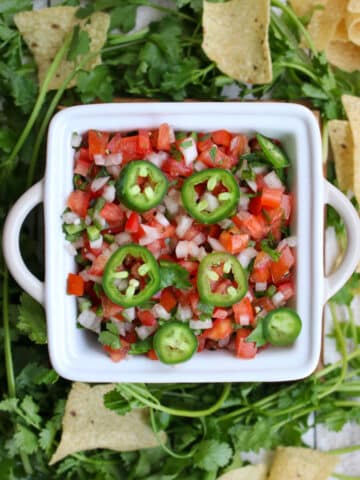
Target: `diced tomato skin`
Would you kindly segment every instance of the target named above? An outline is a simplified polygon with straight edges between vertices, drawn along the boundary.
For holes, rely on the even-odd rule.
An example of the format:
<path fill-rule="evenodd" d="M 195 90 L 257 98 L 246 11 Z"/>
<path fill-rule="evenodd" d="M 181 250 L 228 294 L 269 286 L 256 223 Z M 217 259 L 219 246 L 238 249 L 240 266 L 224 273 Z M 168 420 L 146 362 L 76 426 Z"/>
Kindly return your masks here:
<path fill-rule="evenodd" d="M 124 340 L 130 344 L 135 343 L 136 343 L 138 339 L 135 329 L 131 329 L 133 330 L 128 331 L 124 337 L 121 337 L 122 340 Z"/>
<path fill-rule="evenodd" d="M 251 213 L 244 211 L 240 211 L 237 216 L 233 217 L 232 219 L 236 225 L 240 228 L 243 233 L 247 233 L 251 238 L 255 240 L 259 240 L 263 238 L 267 235 L 268 229 L 262 216 L 260 215 L 252 215 Z"/>
<path fill-rule="evenodd" d="M 137 316 L 140 321 L 143 324 L 141 325 L 152 327 L 156 325 L 157 325 L 157 321 L 155 317 L 150 310 L 138 310 L 137 312 Z"/>
<path fill-rule="evenodd" d="M 213 340 L 217 341 L 225 338 L 229 336 L 233 331 L 232 323 L 229 318 L 221 319 L 219 318 L 214 320 L 212 328 L 205 330 L 202 334 L 204 338 Z"/>
<path fill-rule="evenodd" d="M 135 136 L 123 137 L 119 140 L 119 147 L 120 151 L 123 155 L 123 163 L 127 163 L 128 161 L 137 159 L 139 155 L 138 152 L 138 135 L 133 135 Z"/>
<path fill-rule="evenodd" d="M 108 149 L 109 153 L 121 153 L 121 138 L 122 138 L 121 134 L 117 133 L 111 138 L 107 146 L 107 151 Z"/>
<path fill-rule="evenodd" d="M 67 201 L 67 205 L 70 209 L 72 211 L 77 214 L 84 219 L 86 217 L 89 206 L 91 196 L 89 192 L 85 192 L 81 190 L 74 190 L 69 196 Z"/>
<path fill-rule="evenodd" d="M 101 276 L 103 274 L 105 266 L 109 257 L 108 256 L 104 254 L 100 254 L 100 255 L 96 257 L 89 269 L 88 272 L 91 275 L 97 276 Z"/>
<path fill-rule="evenodd" d="M 186 260 L 182 260 L 178 262 L 178 263 L 189 272 L 190 275 L 198 273 L 197 272 L 199 267 L 199 263 L 197 262 Z"/>
<path fill-rule="evenodd" d="M 119 349 L 113 349 L 107 345 L 103 345 L 103 349 L 108 353 L 112 361 L 116 363 L 122 360 L 127 356 L 130 346 L 127 342 L 121 339 L 120 340 L 121 344 L 121 348 Z"/>
<path fill-rule="evenodd" d="M 67 283 L 67 294 L 70 295 L 81 296 L 84 294 L 85 286 L 84 280 L 81 276 L 77 274 L 70 273 L 68 274 Z"/>
<path fill-rule="evenodd" d="M 271 260 L 268 254 L 264 252 L 260 251 L 257 255 L 254 262 L 253 269 L 250 276 L 250 281 L 254 283 L 267 283 L 270 278 L 270 274 Z"/>
<path fill-rule="evenodd" d="M 213 315 L 212 313 L 212 318 L 224 319 L 228 317 L 229 315 L 229 311 L 223 308 L 217 307 L 214 309 Z"/>
<path fill-rule="evenodd" d="M 284 301 L 287 301 L 294 297 L 295 293 L 295 290 L 293 282 L 285 282 L 281 284 L 280 284 L 278 288 L 278 291 L 282 293 L 284 297 Z"/>
<path fill-rule="evenodd" d="M 227 149 L 230 145 L 232 137 L 231 133 L 225 130 L 219 130 L 212 132 L 211 137 L 214 143 L 220 146 L 220 145 L 226 147 Z"/>
<path fill-rule="evenodd" d="M 123 311 L 123 307 L 120 306 L 111 301 L 104 293 L 100 297 L 103 313 L 104 318 L 107 318 L 114 317 L 119 314 Z"/>
<path fill-rule="evenodd" d="M 95 130 L 89 130 L 88 135 L 89 155 L 92 160 L 95 155 L 105 155 L 109 137 L 109 133 Z"/>
<path fill-rule="evenodd" d="M 208 136 L 203 136 L 204 138 L 203 140 L 201 136 L 197 142 L 197 148 L 199 152 L 202 152 L 207 150 L 210 149 L 213 144 L 213 142 L 210 135 Z"/>
<path fill-rule="evenodd" d="M 259 307 L 261 310 L 262 311 L 266 313 L 275 309 L 275 306 L 270 298 L 266 296 L 258 298 L 256 298 L 253 302 L 253 304 L 254 308 Z"/>
<path fill-rule="evenodd" d="M 151 360 L 155 360 L 153 361 L 159 360 L 156 353 L 154 349 L 150 349 L 147 353 L 147 357 Z"/>
<path fill-rule="evenodd" d="M 214 144 L 213 144 L 210 149 L 202 151 L 198 157 L 198 160 L 206 165 L 211 168 L 217 167 L 218 168 L 230 169 L 236 163 L 233 158 L 227 155 L 219 148 Z"/>
<path fill-rule="evenodd" d="M 124 212 L 122 208 L 118 205 L 114 203 L 111 203 L 107 202 L 104 206 L 99 212 L 100 216 L 104 218 L 110 227 L 115 227 L 122 224 L 122 223 L 124 219 Z"/>
<path fill-rule="evenodd" d="M 74 169 L 74 173 L 85 177 L 88 175 L 90 167 L 89 163 L 85 162 L 80 159 L 77 159 L 75 165 Z"/>
<path fill-rule="evenodd" d="M 134 212 L 132 212 L 128 218 L 125 224 L 125 226 L 124 228 L 126 232 L 131 233 L 136 233 L 139 231 L 140 223 L 140 217 L 138 213 Z"/>
<path fill-rule="evenodd" d="M 246 135 L 238 134 L 233 137 L 233 138 L 230 144 L 230 152 L 229 152 L 238 162 L 238 156 L 244 154 L 248 149 L 248 139 Z"/>
<path fill-rule="evenodd" d="M 289 246 L 284 246 L 286 247 L 282 249 L 280 257 L 278 261 L 272 261 L 270 268 L 271 276 L 273 283 L 277 284 L 289 273 L 292 266 L 294 265 L 295 261 L 294 255 L 293 255 Z"/>
<path fill-rule="evenodd" d="M 251 334 L 251 330 L 242 328 L 237 331 L 235 339 L 235 351 L 236 357 L 244 359 L 250 359 L 255 357 L 257 352 L 256 343 L 254 342 L 246 342 L 246 338 Z"/>
<path fill-rule="evenodd" d="M 139 154 L 141 155 L 145 155 L 151 152 L 151 146 L 149 132 L 148 130 L 139 130 L 138 140 L 138 144 L 137 149 Z"/>
<path fill-rule="evenodd" d="M 77 160 L 78 159 L 82 162 L 88 163 L 90 167 L 92 164 L 92 158 L 90 157 L 88 148 L 81 147 L 77 153 L 76 156 Z"/>
<path fill-rule="evenodd" d="M 223 231 L 218 238 L 220 242 L 229 253 L 234 254 L 238 254 L 247 247 L 249 240 L 249 234 L 233 234 L 228 231 Z"/>
<path fill-rule="evenodd" d="M 160 304 L 164 307 L 167 312 L 171 312 L 173 309 L 177 304 L 177 300 L 174 294 L 173 293 L 171 288 L 164 288 L 162 292 L 160 298 Z"/>
<path fill-rule="evenodd" d="M 171 142 L 170 141 L 170 128 L 168 124 L 164 123 L 159 126 L 158 132 L 157 145 L 157 149 L 161 151 L 169 151 L 170 149 Z"/>
<path fill-rule="evenodd" d="M 205 349 L 206 339 L 206 338 L 201 335 L 198 335 L 197 337 L 198 345 L 197 352 L 201 352 Z"/>
<path fill-rule="evenodd" d="M 166 159 L 162 166 L 162 171 L 167 174 L 172 178 L 176 178 L 178 176 L 182 176 L 186 177 L 191 175 L 193 173 L 193 169 L 192 166 L 186 166 L 184 162 L 185 161 L 178 161 L 170 157 Z"/>
<path fill-rule="evenodd" d="M 241 301 L 233 305 L 232 307 L 234 315 L 234 319 L 235 323 L 240 324 L 244 324 L 244 318 L 248 316 L 248 321 L 250 325 L 253 325 L 255 320 L 254 310 L 252 304 L 250 300 L 246 295 Z"/>

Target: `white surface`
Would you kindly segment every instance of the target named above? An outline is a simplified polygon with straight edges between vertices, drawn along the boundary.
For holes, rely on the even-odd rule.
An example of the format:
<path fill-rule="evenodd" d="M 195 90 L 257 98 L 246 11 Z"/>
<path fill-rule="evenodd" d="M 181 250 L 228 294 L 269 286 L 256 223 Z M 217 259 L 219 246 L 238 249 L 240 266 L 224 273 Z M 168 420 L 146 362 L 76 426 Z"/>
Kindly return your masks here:
<path fill-rule="evenodd" d="M 209 103 L 155 103 L 134 104 L 93 105 L 69 108 L 57 114 L 52 121 L 49 132 L 45 186 L 46 306 L 48 326 L 49 351 L 53 367 L 64 377 L 74 380 L 98 382 L 126 381 L 141 382 L 272 381 L 301 378 L 311 373 L 318 362 L 321 342 L 321 322 L 323 298 L 323 180 L 321 170 L 321 145 L 318 127 L 310 111 L 301 106 L 285 104 Z M 303 321 L 303 329 L 296 343 L 288 348 L 271 348 L 263 352 L 250 362 L 240 361 L 227 352 L 205 352 L 194 357 L 191 361 L 174 368 L 139 357 L 132 357 L 118 364 L 111 363 L 92 335 L 76 327 L 76 303 L 74 298 L 66 295 L 66 279 L 69 271 L 75 271 L 74 259 L 64 250 L 61 217 L 67 197 L 72 190 L 73 160 L 73 151 L 71 147 L 71 136 L 74 131 L 82 133 L 92 128 L 113 131 L 155 127 L 166 120 L 177 130 L 207 131 L 221 128 L 252 134 L 256 131 L 280 138 L 294 163 L 293 190 L 296 196 L 295 217 L 293 229 L 298 238 L 298 255 L 296 308 Z"/>

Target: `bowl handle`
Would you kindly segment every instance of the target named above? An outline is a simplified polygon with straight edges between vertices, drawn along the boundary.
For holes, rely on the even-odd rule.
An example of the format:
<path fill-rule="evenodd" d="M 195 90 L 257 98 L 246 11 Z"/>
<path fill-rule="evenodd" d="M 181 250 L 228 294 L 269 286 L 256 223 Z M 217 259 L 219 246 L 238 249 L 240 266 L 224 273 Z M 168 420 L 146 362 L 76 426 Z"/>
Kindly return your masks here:
<path fill-rule="evenodd" d="M 326 180 L 324 180 L 324 184 L 325 202 L 332 206 L 340 215 L 343 219 L 347 235 L 347 244 L 341 264 L 334 272 L 325 278 L 324 289 L 324 300 L 325 302 L 337 292 L 345 283 L 355 270 L 360 260 L 360 218 L 355 208 L 343 193 Z"/>
<path fill-rule="evenodd" d="M 31 210 L 43 200 L 43 181 L 41 180 L 29 189 L 18 199 L 9 212 L 4 225 L 3 236 L 3 250 L 6 263 L 13 277 L 20 286 L 30 295 L 40 303 L 44 304 L 44 284 L 30 272 L 25 264 L 21 255 L 19 242 L 21 229 L 24 221 Z"/>

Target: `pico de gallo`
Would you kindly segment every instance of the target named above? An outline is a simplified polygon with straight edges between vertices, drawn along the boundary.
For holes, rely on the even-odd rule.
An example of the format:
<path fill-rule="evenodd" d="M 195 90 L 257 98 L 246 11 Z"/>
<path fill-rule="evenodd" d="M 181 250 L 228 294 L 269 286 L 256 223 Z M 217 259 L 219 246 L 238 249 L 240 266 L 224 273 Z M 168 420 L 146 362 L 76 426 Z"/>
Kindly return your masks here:
<path fill-rule="evenodd" d="M 197 351 L 224 349 L 241 359 L 251 359 L 269 345 L 284 346 L 295 341 L 301 330 L 301 319 L 288 303 L 294 296 L 294 274 L 296 238 L 290 234 L 293 199 L 287 184 L 290 162 L 279 141 L 257 134 L 251 137 L 223 130 L 208 132 L 176 132 L 166 123 L 153 130 L 143 129 L 125 133 L 90 130 L 82 136 L 73 134 L 72 145 L 75 149 L 73 188 L 62 217 L 68 251 L 75 256 L 79 273 L 68 273 L 67 294 L 78 296 L 78 325 L 97 333 L 100 342 L 113 361 L 117 362 L 129 355 L 146 355 L 150 359 L 173 365 L 189 360 Z"/>

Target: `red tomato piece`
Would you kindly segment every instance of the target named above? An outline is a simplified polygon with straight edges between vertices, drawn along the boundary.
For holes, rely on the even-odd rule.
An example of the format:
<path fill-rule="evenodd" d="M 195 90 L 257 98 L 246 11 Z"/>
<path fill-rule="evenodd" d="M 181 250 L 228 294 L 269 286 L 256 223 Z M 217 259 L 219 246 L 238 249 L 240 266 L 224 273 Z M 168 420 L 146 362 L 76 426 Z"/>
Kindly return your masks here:
<path fill-rule="evenodd" d="M 206 165 L 211 168 L 217 167 L 226 169 L 230 169 L 236 162 L 234 159 L 224 153 L 217 145 L 213 144 L 208 150 L 203 150 L 198 157 L 198 160 Z"/>
<path fill-rule="evenodd" d="M 154 349 L 150 349 L 147 353 L 147 357 L 151 360 L 158 360 L 157 354 L 156 353 Z"/>
<path fill-rule="evenodd" d="M 246 339 L 250 334 L 253 330 L 249 329 L 242 328 L 237 331 L 235 339 L 235 353 L 238 358 L 249 359 L 254 358 L 257 352 L 256 343 L 254 342 L 246 342 Z"/>
<path fill-rule="evenodd" d="M 103 316 L 106 318 L 114 317 L 121 313 L 123 309 L 124 308 L 112 302 L 106 295 L 102 294 L 100 297 L 103 311 Z"/>
<path fill-rule="evenodd" d="M 213 141 L 216 145 L 223 146 L 227 148 L 231 145 L 230 144 L 232 137 L 231 133 L 226 130 L 219 130 L 212 132 L 211 137 Z"/>
<path fill-rule="evenodd" d="M 170 128 L 168 124 L 166 123 L 162 123 L 164 124 L 161 124 L 158 130 L 157 145 L 157 149 L 163 151 L 169 151 L 170 149 L 171 142 L 170 133 Z"/>
<path fill-rule="evenodd" d="M 106 345 L 103 346 L 104 350 L 108 353 L 112 361 L 116 363 L 126 358 L 128 352 L 130 348 L 130 345 L 125 340 L 121 339 L 120 340 L 121 344 L 121 348 L 119 349 L 114 349 Z"/>
<path fill-rule="evenodd" d="M 84 279 L 79 275 L 71 273 L 68 274 L 67 283 L 67 292 L 69 295 L 82 296 L 84 293 L 85 286 Z"/>
<path fill-rule="evenodd" d="M 272 261 L 270 268 L 272 280 L 276 284 L 283 280 L 286 275 L 289 274 L 291 267 L 295 264 L 295 259 L 289 246 L 287 245 L 282 249 L 280 257 L 278 261 Z"/>
<path fill-rule="evenodd" d="M 111 227 L 115 227 L 119 225 L 123 222 L 124 216 L 124 212 L 119 205 L 112 203 L 107 202 L 104 206 L 99 213 L 101 217 L 103 217 L 109 225 Z"/>
<path fill-rule="evenodd" d="M 197 262 L 186 260 L 182 260 L 178 262 L 178 263 L 189 272 L 190 275 L 195 274 L 196 274 L 199 266 L 199 263 Z"/>
<path fill-rule="evenodd" d="M 75 213 L 84 219 L 86 217 L 89 206 L 90 198 L 91 196 L 89 192 L 85 192 L 80 190 L 74 190 L 69 196 L 67 202 L 67 206 Z"/>
<path fill-rule="evenodd" d="M 236 323 L 243 325 L 252 325 L 254 322 L 254 310 L 250 300 L 246 295 L 241 301 L 237 303 L 232 306 L 234 314 L 234 319 Z"/>
<path fill-rule="evenodd" d="M 228 231 L 224 231 L 220 234 L 219 241 L 229 253 L 233 254 L 237 254 L 246 248 L 249 242 L 249 234 L 235 234 Z"/>
<path fill-rule="evenodd" d="M 177 300 L 174 294 L 173 293 L 171 288 L 165 288 L 161 293 L 160 300 L 160 304 L 164 307 L 166 311 L 170 312 L 177 304 Z"/>
<path fill-rule="evenodd" d="M 230 154 L 238 160 L 238 156 L 244 154 L 248 149 L 248 139 L 246 135 L 238 134 L 236 135 L 235 135 L 231 141 L 230 146 Z"/>
<path fill-rule="evenodd" d="M 89 130 L 88 135 L 89 155 L 92 160 L 95 154 L 101 155 L 105 155 L 109 138 L 109 133 L 95 130 Z"/>
<path fill-rule="evenodd" d="M 119 147 L 120 151 L 123 155 L 123 162 L 125 163 L 131 160 L 137 159 L 139 155 L 138 150 L 138 135 L 134 135 L 136 136 L 130 136 L 121 138 L 119 141 Z"/>
<path fill-rule="evenodd" d="M 232 321 L 228 318 L 223 319 L 217 318 L 213 323 L 212 328 L 205 330 L 202 334 L 204 338 L 213 340 L 217 341 L 225 338 L 229 336 L 233 332 Z"/>
<path fill-rule="evenodd" d="M 216 307 L 212 315 L 213 318 L 225 319 L 226 318 L 230 315 L 229 314 L 228 310 L 224 309 L 225 308 Z"/>
<path fill-rule="evenodd" d="M 122 138 L 121 134 L 117 133 L 111 138 L 107 146 L 107 150 L 111 153 L 121 153 L 121 138 Z"/>
<path fill-rule="evenodd" d="M 213 142 L 210 134 L 202 134 L 204 135 L 199 135 L 199 138 L 197 142 L 197 148 L 199 152 L 202 152 L 206 150 L 210 149 L 213 144 Z"/>
<path fill-rule="evenodd" d="M 142 325 L 151 327 L 157 325 L 157 321 L 155 317 L 150 310 L 138 310 L 137 312 L 137 316 L 140 321 L 142 324 Z"/>
<path fill-rule="evenodd" d="M 139 154 L 144 155 L 145 155 L 151 152 L 150 133 L 148 130 L 141 130 L 140 128 L 138 138 L 138 144 L 137 149 Z"/>
<path fill-rule="evenodd" d="M 88 271 L 89 274 L 92 275 L 99 276 L 103 274 L 105 266 L 109 257 L 107 255 L 101 254 L 96 257 Z"/>
<path fill-rule="evenodd" d="M 283 189 L 272 189 L 264 187 L 261 194 L 251 199 L 249 206 L 249 210 L 252 214 L 257 215 L 261 213 L 262 209 L 266 208 L 275 209 L 279 208 L 281 204 L 282 195 Z"/>
<path fill-rule="evenodd" d="M 265 237 L 268 233 L 268 229 L 262 216 L 260 215 L 252 215 L 251 213 L 244 211 L 240 211 L 236 216 L 232 218 L 233 222 L 241 229 L 243 233 L 247 233 L 251 238 L 255 240 L 259 240 Z"/>
<path fill-rule="evenodd" d="M 178 161 L 170 157 L 163 163 L 162 167 L 162 171 L 168 174 L 170 177 L 175 178 L 179 176 L 184 176 L 186 177 L 192 174 L 193 170 L 192 166 L 186 166 L 184 162 L 185 161 Z"/>
<path fill-rule="evenodd" d="M 80 157 L 75 161 L 74 173 L 85 177 L 87 176 L 91 165 L 89 163 L 82 160 L 81 161 Z"/>
<path fill-rule="evenodd" d="M 131 233 L 137 233 L 139 229 L 140 225 L 140 217 L 138 213 L 134 212 L 132 212 L 128 218 L 125 224 L 125 231 Z"/>
<path fill-rule="evenodd" d="M 255 298 L 253 302 L 254 308 L 260 308 L 261 311 L 266 313 L 276 308 L 275 307 L 275 306 L 270 298 L 266 296 L 258 298 Z"/>
<path fill-rule="evenodd" d="M 284 297 L 284 301 L 288 301 L 290 299 L 294 297 L 295 293 L 294 285 L 292 281 L 291 282 L 289 281 L 290 282 L 285 282 L 280 285 L 279 284 L 278 291 L 281 292 Z"/>
<path fill-rule="evenodd" d="M 270 280 L 270 275 L 271 259 L 267 253 L 260 251 L 257 255 L 255 259 L 254 265 L 250 277 L 250 281 L 254 283 L 266 283 Z"/>

